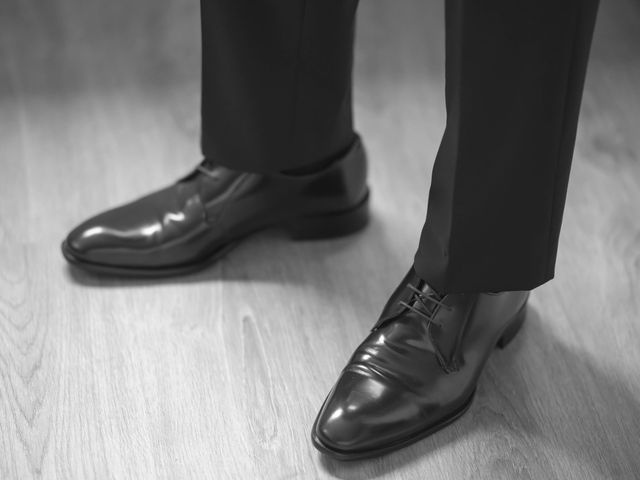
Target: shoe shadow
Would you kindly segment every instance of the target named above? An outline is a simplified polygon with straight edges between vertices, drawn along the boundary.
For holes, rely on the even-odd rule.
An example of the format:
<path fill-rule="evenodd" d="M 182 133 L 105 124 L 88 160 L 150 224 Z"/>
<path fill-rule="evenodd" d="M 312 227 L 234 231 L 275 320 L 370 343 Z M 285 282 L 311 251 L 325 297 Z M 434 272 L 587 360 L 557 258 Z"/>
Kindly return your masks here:
<path fill-rule="evenodd" d="M 640 433 L 640 399 L 627 387 L 621 375 L 603 366 L 588 355 L 552 336 L 551 319 L 542 317 L 530 305 L 524 329 L 508 348 L 493 355 L 480 381 L 475 401 L 468 413 L 457 422 L 428 438 L 385 457 L 357 462 L 340 462 L 320 454 L 320 464 L 326 472 L 338 478 L 354 480 L 380 477 L 390 473 L 419 467 L 418 462 L 426 457 L 441 454 L 443 459 L 462 461 L 450 447 L 469 448 L 464 457 L 474 463 L 465 466 L 472 471 L 471 478 L 567 478 L 569 473 L 576 478 L 633 478 L 640 469 L 640 445 L 637 440 Z"/>

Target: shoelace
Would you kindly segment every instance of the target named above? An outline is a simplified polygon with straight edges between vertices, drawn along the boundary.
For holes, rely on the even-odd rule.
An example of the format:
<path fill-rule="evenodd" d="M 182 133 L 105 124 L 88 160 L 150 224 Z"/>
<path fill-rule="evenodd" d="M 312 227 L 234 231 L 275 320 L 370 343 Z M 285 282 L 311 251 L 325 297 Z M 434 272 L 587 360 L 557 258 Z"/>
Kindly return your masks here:
<path fill-rule="evenodd" d="M 429 322 L 441 326 L 442 323 L 434 320 L 435 313 L 441 308 L 448 310 L 452 309 L 451 307 L 444 304 L 444 297 L 440 296 L 437 292 L 431 291 L 426 294 L 411 284 L 406 285 L 413 293 L 408 302 L 400 301 L 399 304 L 424 318 Z"/>
<path fill-rule="evenodd" d="M 196 171 L 202 173 L 210 178 L 214 180 L 219 180 L 218 176 L 214 173 L 213 169 L 215 168 L 215 164 L 213 160 L 209 159 L 205 159 L 196 167 Z"/>

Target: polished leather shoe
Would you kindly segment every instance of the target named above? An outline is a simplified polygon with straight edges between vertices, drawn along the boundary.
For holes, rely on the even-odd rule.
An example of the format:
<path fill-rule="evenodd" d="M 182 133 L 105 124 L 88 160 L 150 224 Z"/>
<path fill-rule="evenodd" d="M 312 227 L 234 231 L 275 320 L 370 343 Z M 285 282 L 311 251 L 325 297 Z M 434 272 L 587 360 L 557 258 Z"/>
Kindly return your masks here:
<path fill-rule="evenodd" d="M 368 219 L 368 189 L 366 183 L 366 155 L 361 139 L 357 137 L 347 151 L 318 172 L 303 174 L 270 173 L 264 174 L 235 171 L 209 160 L 203 161 L 192 173 L 170 186 L 127 204 L 100 214 L 86 221 L 73 230 L 62 244 L 62 251 L 68 262 L 97 273 L 154 277 L 187 273 L 203 267 L 219 258 L 249 234 L 271 227 L 283 228 L 293 239 L 313 239 L 346 235 L 364 227 Z"/>
<path fill-rule="evenodd" d="M 460 417 L 471 404 L 479 377 L 494 347 L 505 347 L 519 330 L 524 320 L 529 292 L 521 291 L 514 292 L 441 295 L 428 285 L 411 269 L 388 301 L 378 321 L 367 338 L 356 350 L 323 404 L 312 430 L 312 442 L 322 452 L 339 460 L 353 460 L 377 456 L 402 448 L 437 431 Z"/>

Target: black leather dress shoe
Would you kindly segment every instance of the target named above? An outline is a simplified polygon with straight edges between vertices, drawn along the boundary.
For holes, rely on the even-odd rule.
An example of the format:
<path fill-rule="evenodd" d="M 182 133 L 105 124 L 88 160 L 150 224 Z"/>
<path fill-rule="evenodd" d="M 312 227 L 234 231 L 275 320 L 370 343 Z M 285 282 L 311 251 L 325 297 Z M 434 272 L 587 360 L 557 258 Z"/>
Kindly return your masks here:
<path fill-rule="evenodd" d="M 64 257 L 73 264 L 95 272 L 110 274 L 142 276 L 161 276 L 185 273 L 198 269 L 219 258 L 238 242 L 254 232 L 271 227 L 283 228 L 295 239 L 324 238 L 349 234 L 364 227 L 368 219 L 368 191 L 366 183 L 366 154 L 360 139 L 356 139 L 347 152 L 320 171 L 308 174 L 260 174 L 234 171 L 207 159 L 190 174 L 173 185 L 127 204 L 100 214 L 86 221 L 72 231 L 62 245 Z"/>
<path fill-rule="evenodd" d="M 381 455 L 406 446 L 437 431 L 460 417 L 471 404 L 480 374 L 494 347 L 505 347 L 516 334 L 524 321 L 529 292 L 516 292 L 440 295 L 432 289 L 411 269 L 389 300 L 372 332 L 357 349 L 322 406 L 312 430 L 312 443 L 323 453 L 341 460 L 354 460 Z"/>

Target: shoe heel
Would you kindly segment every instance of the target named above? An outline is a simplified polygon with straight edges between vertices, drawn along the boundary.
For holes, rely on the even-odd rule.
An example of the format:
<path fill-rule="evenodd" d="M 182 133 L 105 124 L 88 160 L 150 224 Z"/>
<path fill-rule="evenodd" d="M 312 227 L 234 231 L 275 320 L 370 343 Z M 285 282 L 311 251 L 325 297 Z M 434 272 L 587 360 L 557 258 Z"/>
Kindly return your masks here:
<path fill-rule="evenodd" d="M 348 235 L 356 232 L 364 228 L 367 224 L 369 220 L 369 212 L 368 199 L 369 195 L 368 192 L 364 199 L 356 206 L 348 210 L 334 213 L 329 213 L 298 218 L 287 223 L 284 228 L 293 240 L 306 240 L 330 238 Z"/>
<path fill-rule="evenodd" d="M 498 348 L 503 349 L 513 340 L 521 328 L 523 324 L 526 317 L 527 304 L 525 303 L 514 317 L 509 323 L 499 340 L 498 339 L 497 346 Z"/>

